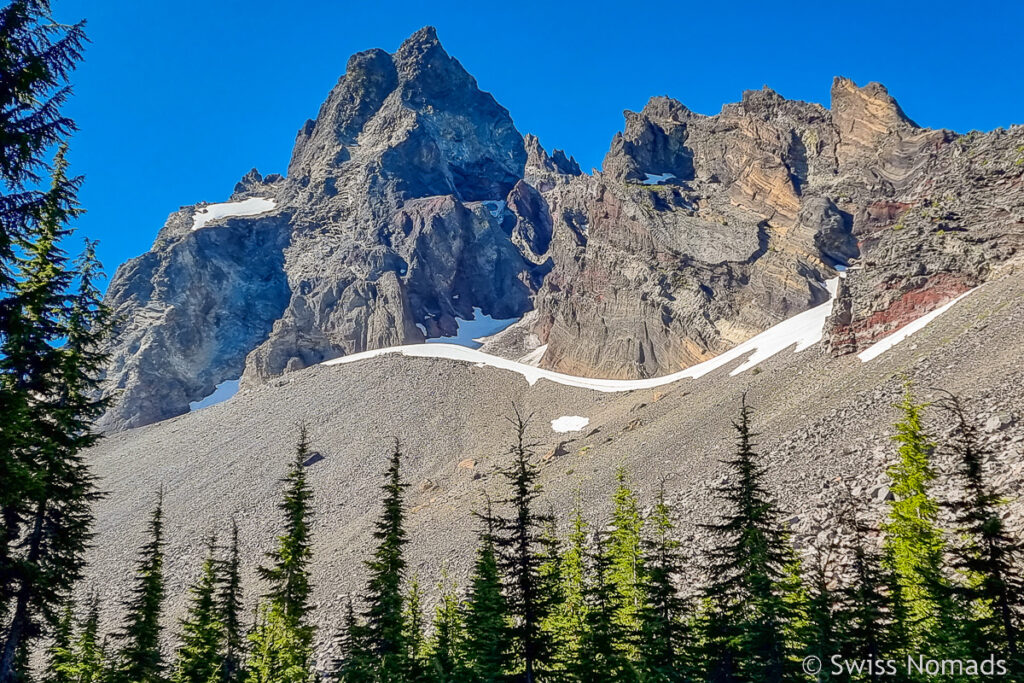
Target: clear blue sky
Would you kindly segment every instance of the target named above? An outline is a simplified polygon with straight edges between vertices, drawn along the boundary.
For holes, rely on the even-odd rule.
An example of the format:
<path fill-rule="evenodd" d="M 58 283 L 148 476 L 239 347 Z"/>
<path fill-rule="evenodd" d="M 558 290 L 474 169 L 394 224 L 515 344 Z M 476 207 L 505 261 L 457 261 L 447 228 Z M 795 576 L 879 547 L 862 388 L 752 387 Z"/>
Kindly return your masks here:
<path fill-rule="evenodd" d="M 832 77 L 842 74 L 862 84 L 875 79 L 885 84 L 913 119 L 929 127 L 988 130 L 1024 121 L 1024 73 L 1020 51 L 1024 4 L 1020 2 L 767 2 L 463 2 L 299 0 L 177 0 L 169 3 L 132 0 L 53 0 L 59 20 L 85 18 L 92 43 L 75 78 L 76 96 L 68 108 L 81 129 L 72 142 L 72 164 L 87 180 L 80 198 L 89 212 L 79 223 L 81 233 L 101 240 L 101 257 L 111 275 L 119 263 L 148 249 L 167 215 L 182 205 L 226 199 L 238 178 L 254 166 L 264 173 L 284 172 L 296 131 L 316 110 L 343 71 L 349 54 L 377 46 L 393 52 L 405 37 L 427 23 L 436 26 L 442 43 L 512 115 L 520 131 L 536 133 L 546 148 L 566 148 L 587 170 L 599 165 L 613 134 L 622 127 L 622 110 L 641 108 L 651 95 L 674 96 L 695 111 L 712 114 L 747 90 L 767 84 L 785 96 L 827 104 Z"/>

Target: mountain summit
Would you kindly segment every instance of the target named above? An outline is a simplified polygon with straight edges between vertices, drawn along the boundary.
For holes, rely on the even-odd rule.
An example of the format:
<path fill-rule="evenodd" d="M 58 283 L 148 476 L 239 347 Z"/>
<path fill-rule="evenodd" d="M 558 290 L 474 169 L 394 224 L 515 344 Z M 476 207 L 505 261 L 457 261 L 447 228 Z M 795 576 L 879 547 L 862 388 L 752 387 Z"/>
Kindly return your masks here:
<path fill-rule="evenodd" d="M 113 338 L 106 385 L 121 397 L 103 420 L 108 429 L 135 427 L 181 414 L 228 379 L 250 385 L 342 355 L 451 335 L 477 312 L 496 318 L 522 318 L 490 345 L 506 355 L 529 355 L 544 367 L 585 376 L 635 378 L 670 373 L 711 357 L 828 298 L 825 281 L 852 265 L 840 289 L 826 343 L 835 354 L 852 352 L 944 303 L 985 279 L 992 266 L 1024 247 L 1021 186 L 1024 128 L 965 136 L 917 127 L 882 86 L 835 79 L 831 107 L 787 100 L 770 89 L 749 92 L 714 116 L 699 115 L 671 98 L 655 97 L 639 112 L 626 112 L 625 130 L 614 137 L 601 171 L 587 176 L 564 151 L 546 152 L 535 136 L 521 136 L 510 116 L 442 46 L 429 26 L 409 37 L 393 55 L 378 49 L 355 54 L 315 118 L 300 128 L 286 177 L 248 172 L 225 203 L 188 205 L 170 215 L 150 251 L 118 268 L 107 297 L 121 320 Z"/>

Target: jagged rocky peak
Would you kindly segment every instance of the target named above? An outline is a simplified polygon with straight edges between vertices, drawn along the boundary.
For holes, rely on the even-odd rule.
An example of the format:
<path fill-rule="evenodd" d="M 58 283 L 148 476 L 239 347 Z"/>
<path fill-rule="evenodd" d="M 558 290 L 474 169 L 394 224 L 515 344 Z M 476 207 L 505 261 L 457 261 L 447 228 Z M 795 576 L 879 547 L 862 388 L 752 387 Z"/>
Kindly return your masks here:
<path fill-rule="evenodd" d="M 916 131 L 919 127 L 908 117 L 883 85 L 873 82 L 861 88 L 848 78 L 835 77 L 831 91 L 831 105 L 832 119 L 840 139 L 837 151 L 840 163 L 847 163 L 864 156 L 877 154 L 879 146 L 886 138 L 895 133 Z"/>
<path fill-rule="evenodd" d="M 526 157 L 523 141 L 507 111 L 488 93 L 481 91 L 473 77 L 441 45 L 432 26 L 412 34 L 392 56 L 380 49 L 355 54 L 349 61 L 346 73 L 333 89 L 315 121 L 308 121 L 298 134 L 288 176 L 304 185 L 322 183 L 329 195 L 346 165 L 374 165 L 373 173 L 402 198 L 450 194 L 469 201 L 503 198 L 523 173 Z"/>
<path fill-rule="evenodd" d="M 603 163 L 603 171 L 615 179 L 630 181 L 643 181 L 649 176 L 670 176 L 682 180 L 692 179 L 694 175 L 693 152 L 688 146 L 688 123 L 695 117 L 699 117 L 677 101 L 667 97 L 653 97 L 640 112 L 625 111 L 626 126 L 624 132 L 616 134 Z"/>

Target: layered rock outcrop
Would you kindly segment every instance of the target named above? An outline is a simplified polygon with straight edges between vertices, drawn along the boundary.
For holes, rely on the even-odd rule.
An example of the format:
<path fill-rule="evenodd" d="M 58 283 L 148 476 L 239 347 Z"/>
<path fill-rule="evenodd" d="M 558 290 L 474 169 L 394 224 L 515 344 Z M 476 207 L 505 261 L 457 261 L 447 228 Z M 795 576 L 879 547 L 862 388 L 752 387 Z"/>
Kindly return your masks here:
<path fill-rule="evenodd" d="M 236 185 L 229 204 L 185 206 L 169 218 L 150 252 L 120 267 L 107 296 L 120 321 L 110 348 L 107 388 L 121 396 L 103 421 L 109 429 L 138 426 L 179 414 L 228 378 L 252 384 L 344 354 L 456 334 L 458 319 L 473 318 L 475 308 L 498 319 L 525 316 L 496 347 L 566 373 L 621 378 L 670 373 L 716 354 L 829 297 L 824 282 L 848 266 L 829 327 L 827 345 L 835 354 L 853 352 L 984 280 L 991 267 L 1024 247 L 1021 174 L 1024 169 L 1024 128 L 964 136 L 917 127 L 878 83 L 862 87 L 838 77 L 833 85 L 831 108 L 786 99 L 767 88 L 746 93 L 715 116 L 704 116 L 667 97 L 654 97 L 641 112 L 626 112 L 626 128 L 613 139 L 601 171 L 585 175 L 572 157 L 557 149 L 549 155 L 534 135 L 520 136 L 509 115 L 440 44 L 433 29 L 425 27 L 392 54 L 376 49 L 354 55 L 317 115 L 299 130 L 286 177 L 250 172 Z"/>

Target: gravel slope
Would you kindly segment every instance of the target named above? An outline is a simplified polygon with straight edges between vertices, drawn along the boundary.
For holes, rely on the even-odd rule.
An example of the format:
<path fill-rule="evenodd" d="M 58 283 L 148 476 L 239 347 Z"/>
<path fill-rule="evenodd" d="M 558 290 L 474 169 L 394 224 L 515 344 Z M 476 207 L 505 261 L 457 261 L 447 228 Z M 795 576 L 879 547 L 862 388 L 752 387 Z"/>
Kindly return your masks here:
<path fill-rule="evenodd" d="M 625 464 L 646 505 L 664 479 L 691 547 L 701 544 L 693 523 L 710 520 L 717 508 L 709 489 L 723 478 L 720 462 L 732 446 L 731 423 L 744 391 L 757 410 L 755 421 L 773 484 L 795 528 L 798 544 L 822 533 L 821 518 L 830 495 L 840 483 L 881 511 L 883 468 L 893 453 L 886 434 L 904 374 L 927 396 L 938 386 L 966 396 L 1002 453 L 991 465 L 1002 483 L 1014 494 L 1022 485 L 1024 366 L 1024 267 L 1012 266 L 907 341 L 872 362 L 826 356 L 819 345 L 796 355 L 786 351 L 760 365 L 760 371 L 729 377 L 733 364 L 698 380 L 686 380 L 653 390 L 610 395 L 541 381 L 531 388 L 518 374 L 448 360 L 386 356 L 346 365 L 309 368 L 239 394 L 226 403 L 149 426 L 109 436 L 88 455 L 109 496 L 97 506 L 97 538 L 86 588 L 97 587 L 106 605 L 116 605 L 122 597 L 158 486 L 164 486 L 167 527 L 168 625 L 183 612 L 186 585 L 198 569 L 207 533 L 225 533 L 233 513 L 239 521 L 249 599 L 261 592 L 253 569 L 272 544 L 278 525 L 278 480 L 289 463 L 299 420 L 307 423 L 313 448 L 325 457 L 307 470 L 315 492 L 314 598 L 320 623 L 336 622 L 343 595 L 360 587 L 380 498 L 378 486 L 395 436 L 406 451 L 411 569 L 430 588 L 444 565 L 462 583 L 475 539 L 471 511 L 487 492 L 502 498 L 501 478 L 494 469 L 502 463 L 510 432 L 505 418 L 514 403 L 531 415 L 546 498 L 556 511 L 566 511 L 578 487 L 594 520 L 605 515 L 615 466 Z M 583 432 L 563 434 L 552 432 L 548 421 L 564 415 L 586 416 L 591 422 Z M 1015 500 L 1009 508 L 1016 525 L 1022 508 Z"/>

